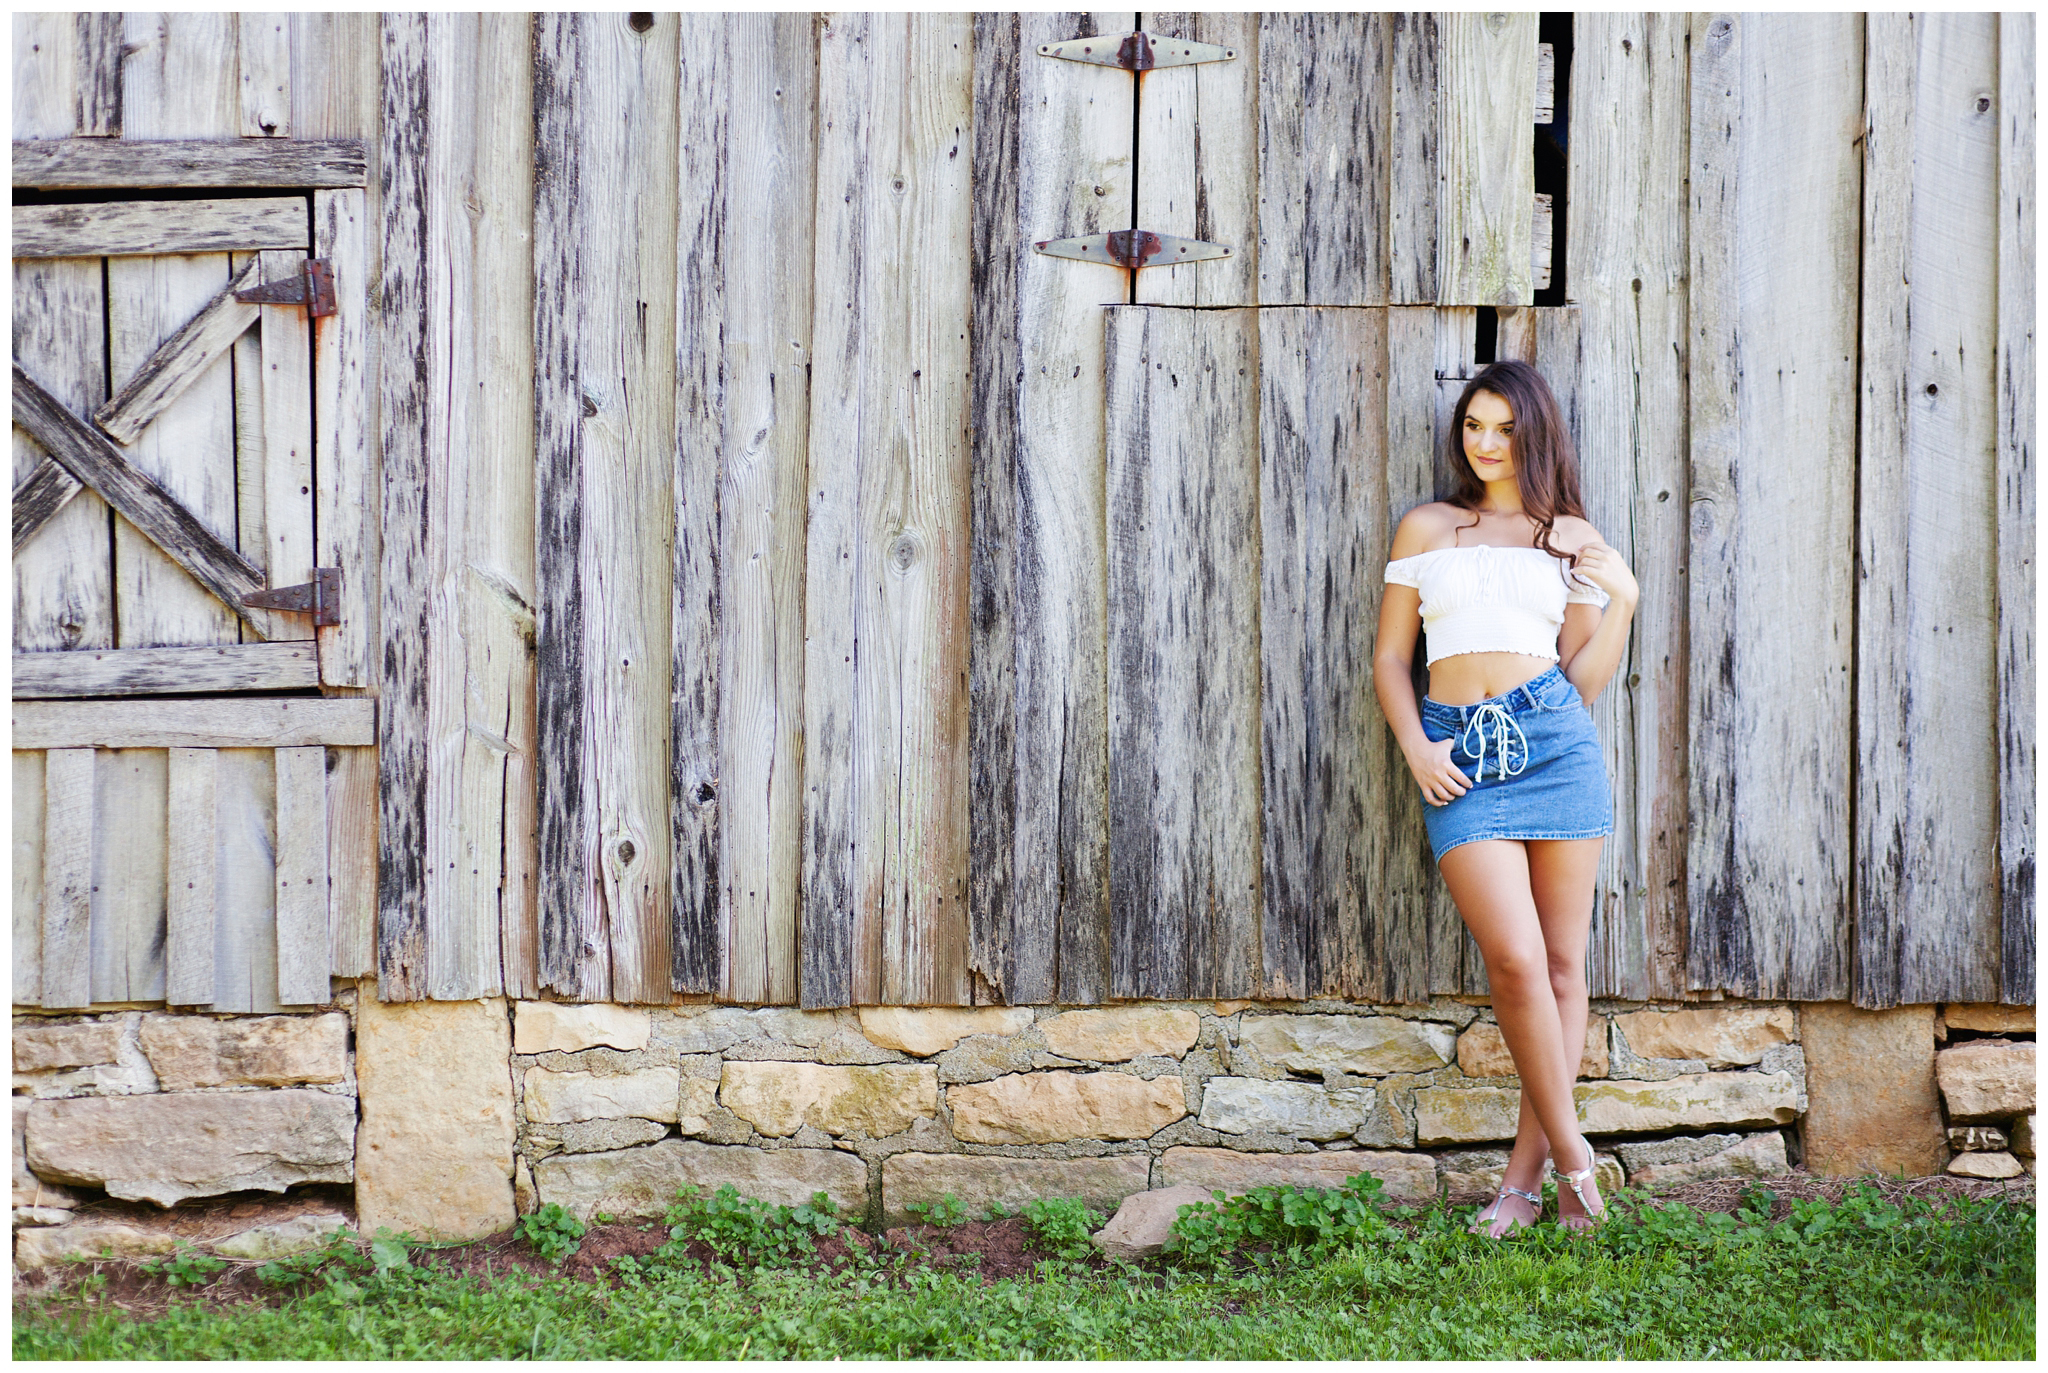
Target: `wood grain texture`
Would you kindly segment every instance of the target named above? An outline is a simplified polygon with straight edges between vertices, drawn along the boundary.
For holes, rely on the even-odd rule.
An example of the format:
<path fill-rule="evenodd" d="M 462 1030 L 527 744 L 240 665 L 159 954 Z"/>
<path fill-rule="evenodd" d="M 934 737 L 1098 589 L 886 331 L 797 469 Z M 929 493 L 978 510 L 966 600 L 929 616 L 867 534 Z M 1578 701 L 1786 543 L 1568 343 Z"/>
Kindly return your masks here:
<path fill-rule="evenodd" d="M 1594 996 L 1681 997 L 1685 991 L 1687 468 L 1685 427 L 1687 246 L 1685 177 L 1689 120 L 1685 17 L 1631 13 L 1577 17 L 1571 69 L 1572 148 L 1566 254 L 1578 307 L 1574 433 L 1590 519 L 1635 572 L 1642 594 L 1624 662 L 1594 709 L 1615 791 L 1615 833 L 1604 846 L 1588 955 L 1589 988 Z M 1519 310 L 1538 334 L 1549 308 Z"/>
<path fill-rule="evenodd" d="M 1690 567 L 1717 570 L 1690 578 L 1689 633 L 1690 808 L 1688 977 L 1692 986 L 1748 996 L 1839 1000 L 1850 993 L 1847 925 L 1851 736 L 1850 665 L 1855 472 L 1842 437 L 1854 429 L 1856 328 L 1839 306 L 1857 285 L 1860 157 L 1850 139 L 1861 124 L 1862 30 L 1853 15 L 1696 16 L 1691 33 L 1690 391 Z M 1769 637 L 1785 624 L 1801 625 L 1802 653 L 1784 653 Z M 1796 202 L 1774 190 L 1790 183 L 1809 188 Z"/>
<path fill-rule="evenodd" d="M 971 680 L 973 970 L 1009 1004 L 1101 1001 L 1111 983 L 1108 872 L 1103 356 L 1099 303 L 1128 299 L 1128 281 L 1118 269 L 1044 257 L 1031 242 L 1125 228 L 1132 213 L 1129 82 L 1100 82 L 1100 70 L 1034 57 L 1037 44 L 1083 35 L 1127 32 L 1131 15 L 1062 13 L 980 17 L 976 26 L 973 324 L 973 530 Z"/>
<path fill-rule="evenodd" d="M 12 251 L 15 258 L 54 258 L 86 256 L 208 252 L 291 248 L 304 249 L 310 245 L 306 202 L 302 196 L 165 202 L 139 201 L 17 206 L 13 207 Z"/>
<path fill-rule="evenodd" d="M 68 138 L 74 133 L 79 89 L 79 16 L 54 12 L 36 13 L 14 12 L 11 17 L 12 63 L 11 107 L 13 138 L 18 141 Z"/>
<path fill-rule="evenodd" d="M 77 13 L 75 19 L 77 80 L 74 103 L 73 133 L 79 137 L 117 138 L 122 132 L 122 64 L 125 39 L 123 16 L 118 13 Z"/>
<path fill-rule="evenodd" d="M 1439 15 L 1438 280 L 1437 303 L 1506 306 L 1532 303 L 1533 119 L 1536 77 L 1537 15 L 1459 12 Z"/>
<path fill-rule="evenodd" d="M 1279 999 L 1374 995 L 1388 983 L 1389 962 L 1382 896 L 1388 857 L 1391 788 L 1404 780 L 1381 767 L 1386 726 L 1374 696 L 1371 664 L 1388 527 L 1382 441 L 1386 431 L 1387 319 L 1383 309 L 1316 309 L 1259 312 L 1260 683 L 1263 864 L 1260 995 Z"/>
<path fill-rule="evenodd" d="M 163 1000 L 165 996 L 167 755 L 162 749 L 135 748 L 104 751 L 96 759 L 94 789 L 96 847 L 92 858 L 91 999 L 96 1003 Z"/>
<path fill-rule="evenodd" d="M 1113 932 L 1112 995 L 1125 999 L 1252 995 L 1259 980 L 1261 872 L 1259 682 L 1259 331 L 1254 311 L 1183 311 L 1139 308 L 1110 310 L 1107 325 L 1108 488 L 1112 535 L 1108 588 L 1112 906 L 1119 914 Z"/>
<path fill-rule="evenodd" d="M 1388 302 L 1394 304 L 1429 304 L 1436 300 L 1438 275 L 1438 151 L 1440 136 L 1438 81 L 1440 59 L 1439 16 L 1425 11 L 1387 14 L 1389 141 L 1387 216 Z"/>
<path fill-rule="evenodd" d="M 818 28 L 820 108 L 806 595 L 804 896 L 800 929 L 802 1005 L 967 1004 L 968 685 L 958 649 L 967 642 L 969 537 L 968 346 L 973 71 L 972 26 L 965 16 L 834 18 Z"/>
<path fill-rule="evenodd" d="M 18 652 L 112 647 L 115 635 L 108 509 L 98 493 L 78 489 L 79 484 L 24 427 L 25 415 L 17 411 L 13 430 L 16 548 L 13 571 L 13 647 Z M 88 411 L 104 399 L 107 387 L 102 263 L 92 258 L 15 262 L 12 336 L 15 362 L 39 375 L 58 409 L 69 415 Z M 49 511 L 29 542 L 22 533 L 43 511 Z"/>
<path fill-rule="evenodd" d="M 214 933 L 215 999 L 209 1009 L 221 1012 L 267 1012 L 283 1009 L 277 993 L 275 772 L 272 749 L 222 749 L 218 756 L 216 784 L 216 851 L 217 879 Z"/>
<path fill-rule="evenodd" d="M 81 1008 L 91 1003 L 90 929 L 97 812 L 94 778 L 96 755 L 92 748 L 49 749 L 45 761 L 41 913 L 41 1006 L 52 1009 Z M 25 746 L 17 730 L 15 747 Z"/>
<path fill-rule="evenodd" d="M 1155 232 L 1225 244 L 1233 250 L 1228 258 L 1141 271 L 1136 278 L 1136 303 L 1184 305 L 1252 305 L 1259 300 L 1260 132 L 1260 17 L 1246 13 L 1140 13 L 1137 23 L 1157 39 L 1182 38 L 1234 50 L 1234 58 L 1191 66 L 1159 68 L 1141 77 L 1136 143 L 1139 159 L 1137 225 Z"/>
<path fill-rule="evenodd" d="M 232 692 L 305 689 L 318 686 L 318 659 L 312 645 L 305 641 L 154 649 L 83 650 L 12 655 L 12 689 L 15 700 L 87 696 Z"/>
<path fill-rule="evenodd" d="M 233 139 L 241 130 L 238 51 L 240 23 L 236 13 L 192 12 L 129 12 L 122 15 L 121 76 L 124 137 L 130 140 Z M 133 144 L 105 144 L 106 150 Z"/>
<path fill-rule="evenodd" d="M 543 16 L 536 27 L 534 240 L 537 487 L 539 826 L 542 985 L 572 998 L 662 1003 L 670 999 L 669 692 L 672 577 L 676 226 L 677 24 L 663 19 L 641 34 L 616 16 Z M 594 165 L 618 170 L 600 177 L 583 174 Z"/>
<path fill-rule="evenodd" d="M 13 369 L 15 420 L 37 438 L 75 476 L 98 492 L 158 549 L 209 593 L 223 611 L 264 585 L 254 568 L 151 476 L 60 405 L 17 366 Z M 127 567 L 117 562 L 117 591 L 128 614 L 123 617 L 122 637 L 125 646 L 135 638 L 220 633 L 210 612 L 187 606 L 183 624 L 170 623 L 176 611 L 166 608 L 153 614 L 140 608 L 144 591 L 164 592 L 161 576 L 153 578 L 137 568 L 150 566 L 131 545 L 121 544 L 117 527 L 117 551 L 128 554 Z"/>
<path fill-rule="evenodd" d="M 259 307 L 238 302 L 234 293 L 262 283 L 260 266 L 255 262 L 230 275 L 227 285 L 148 355 L 131 362 L 124 381 L 104 405 L 93 413 L 95 424 L 121 444 L 132 444 L 141 431 L 169 408 L 220 359 L 246 330 L 258 321 Z"/>
<path fill-rule="evenodd" d="M 261 550 L 245 535 L 240 542 L 251 558 L 264 568 L 272 588 L 310 582 L 315 564 L 314 433 L 314 388 L 310 321 L 297 308 L 265 308 L 258 323 L 262 423 L 259 446 L 264 507 Z M 269 637 L 311 640 L 315 636 L 311 617 L 272 612 Z M 305 258 L 303 252 L 269 251 L 259 254 L 264 279 L 287 278 Z"/>
<path fill-rule="evenodd" d="M 805 529 L 812 287 L 813 256 L 817 57 L 814 19 L 805 15 L 684 17 L 680 42 L 697 58 L 682 64 L 678 182 L 676 519 L 671 647 L 672 773 L 670 811 L 674 837 L 673 989 L 753 1003 L 789 1004 L 798 999 L 797 920 L 801 868 Z"/>
<path fill-rule="evenodd" d="M 1259 302 L 1269 304 L 1377 305 L 1387 301 L 1390 277 L 1388 188 L 1393 144 L 1389 141 L 1390 59 L 1387 16 L 1379 14 L 1263 15 L 1259 35 Z"/>
<path fill-rule="evenodd" d="M 327 813 L 326 748 L 314 746 L 275 749 L 275 934 L 277 949 L 277 998 L 283 1004 L 325 1004 L 329 999 L 329 829 Z"/>
<path fill-rule="evenodd" d="M 376 924 L 378 889 L 378 771 L 374 748 L 337 747 L 328 749 L 328 854 L 330 886 L 328 925 L 331 976 L 345 978 L 375 977 L 377 971 Z"/>
<path fill-rule="evenodd" d="M 2036 357 L 2034 344 L 2036 220 L 2035 195 L 2035 17 L 2030 13 L 2001 15 L 1999 22 L 1999 157 L 1997 425 L 1997 566 L 1999 730 L 1999 852 L 2001 895 L 2001 1002 L 2031 1004 L 2035 995 L 2036 956 L 2035 899 L 2036 689 L 2035 489 Z"/>
<path fill-rule="evenodd" d="M 1982 714 L 1953 706 L 1997 695 L 1997 573 L 1982 554 L 1996 543 L 1996 371 L 1999 114 L 1985 94 L 1998 79 L 1997 19 L 1990 15 L 1874 15 L 1868 20 L 1864 192 L 1856 724 L 1855 1002 L 1873 1007 L 1938 1000 L 1995 1001 L 2000 984 L 1996 731 Z"/>
<path fill-rule="evenodd" d="M 240 119 L 239 133 L 244 137 L 283 138 L 291 137 L 292 17 L 289 13 L 242 12 L 236 15 Z"/>
<path fill-rule="evenodd" d="M 44 830 L 46 815 L 44 784 L 46 754 L 40 751 L 13 751 L 12 756 L 11 869 L 12 882 L 11 957 L 13 1005 L 40 1005 Z"/>
<path fill-rule="evenodd" d="M 171 748 L 167 758 L 167 888 L 164 957 L 166 976 L 165 1000 L 171 1005 L 210 1005 L 215 999 L 214 959 L 215 951 L 214 923 L 219 879 L 217 825 L 218 750 L 197 748 Z"/>
<path fill-rule="evenodd" d="M 149 748 L 264 748 L 309 745 L 367 745 L 373 742 L 377 703 L 369 699 L 248 698 L 120 701 L 24 701 L 12 706 L 13 746 L 18 749 Z"/>
<path fill-rule="evenodd" d="M 316 564 L 342 568 L 340 625 L 317 628 L 324 685 L 363 688 L 376 683 L 379 636 L 378 575 L 380 543 L 374 496 L 380 489 L 380 459 L 372 440 L 370 397 L 373 340 L 368 311 L 371 224 L 365 192 L 354 190 L 316 191 L 313 199 L 314 253 L 333 263 L 338 312 L 313 322 L 313 338 Z"/>
<path fill-rule="evenodd" d="M 271 139 L 228 142 L 206 139 L 152 138 L 147 141 L 131 130 L 134 141 L 99 139 L 52 139 L 14 143 L 13 186 L 51 190 L 86 190 L 188 187 L 327 188 L 363 186 L 365 167 L 363 144 L 359 139 Z"/>

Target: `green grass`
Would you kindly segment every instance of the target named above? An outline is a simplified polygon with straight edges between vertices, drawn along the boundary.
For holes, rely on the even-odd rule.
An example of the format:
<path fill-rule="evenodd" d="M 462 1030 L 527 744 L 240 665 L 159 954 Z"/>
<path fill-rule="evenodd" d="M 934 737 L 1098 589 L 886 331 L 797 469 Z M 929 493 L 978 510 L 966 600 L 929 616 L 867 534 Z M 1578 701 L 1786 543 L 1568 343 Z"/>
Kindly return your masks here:
<path fill-rule="evenodd" d="M 1597 1236 L 1573 1240 L 1542 1226 L 1498 1245 L 1461 1232 L 1467 1209 L 1395 1210 L 1377 1237 L 1314 1255 L 1268 1251 L 1209 1271 L 1179 1266 L 1152 1273 L 1101 1272 L 1050 1260 L 1032 1281 L 985 1284 L 973 1275 L 892 1260 L 829 1275 L 795 1266 L 736 1270 L 628 1260 L 617 1288 L 562 1279 L 475 1281 L 415 1267 L 334 1266 L 282 1307 L 213 1308 L 181 1295 L 161 1318 L 139 1322 L 96 1308 L 86 1295 L 16 1306 L 16 1358 L 1330 1358 L 2033 1358 L 2034 1212 L 1998 1200 L 1889 1205 L 1868 1191 L 1838 1203 L 1796 1202 L 1788 1220 L 1767 1221 L 1767 1200 L 1729 1217 L 1674 1207 L 1628 1213 L 1622 1204 Z"/>

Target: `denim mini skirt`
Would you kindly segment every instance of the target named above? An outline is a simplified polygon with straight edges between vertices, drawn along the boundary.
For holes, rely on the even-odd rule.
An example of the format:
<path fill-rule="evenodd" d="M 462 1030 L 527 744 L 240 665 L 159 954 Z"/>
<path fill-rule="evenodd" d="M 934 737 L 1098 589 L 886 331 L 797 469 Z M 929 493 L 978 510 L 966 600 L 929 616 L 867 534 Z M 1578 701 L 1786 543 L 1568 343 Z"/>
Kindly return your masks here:
<path fill-rule="evenodd" d="M 1441 807 L 1424 802 L 1426 828 L 1436 862 L 1458 844 L 1487 839 L 1577 839 L 1609 836 L 1612 832 L 1611 788 L 1593 721 L 1575 685 L 1554 665 L 1540 675 L 1506 693 L 1469 705 L 1453 706 L 1424 697 L 1419 708 L 1424 731 L 1431 741 L 1455 740 L 1450 760 L 1465 774 L 1470 789 Z"/>

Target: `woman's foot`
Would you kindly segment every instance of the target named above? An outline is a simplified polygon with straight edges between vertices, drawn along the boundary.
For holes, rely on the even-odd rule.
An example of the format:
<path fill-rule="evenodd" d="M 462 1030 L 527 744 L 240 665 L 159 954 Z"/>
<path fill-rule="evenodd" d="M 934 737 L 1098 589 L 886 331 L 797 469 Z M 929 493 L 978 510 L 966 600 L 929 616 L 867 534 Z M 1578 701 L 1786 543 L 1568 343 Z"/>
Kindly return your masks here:
<path fill-rule="evenodd" d="M 1560 1165 L 1555 1165 L 1557 1178 L 1558 1224 L 1560 1228 L 1575 1231 L 1589 1231 L 1605 1219 L 1606 1209 L 1594 1180 L 1594 1161 L 1592 1149 L 1581 1138 L 1579 1145 L 1584 1164 L 1581 1168 L 1568 1171 Z"/>
<path fill-rule="evenodd" d="M 1540 1193 L 1533 1193 L 1504 1184 L 1493 1201 L 1481 1209 L 1468 1229 L 1469 1233 L 1480 1234 L 1492 1239 L 1499 1239 L 1515 1231 L 1532 1225 L 1540 1215 L 1541 1203 Z"/>

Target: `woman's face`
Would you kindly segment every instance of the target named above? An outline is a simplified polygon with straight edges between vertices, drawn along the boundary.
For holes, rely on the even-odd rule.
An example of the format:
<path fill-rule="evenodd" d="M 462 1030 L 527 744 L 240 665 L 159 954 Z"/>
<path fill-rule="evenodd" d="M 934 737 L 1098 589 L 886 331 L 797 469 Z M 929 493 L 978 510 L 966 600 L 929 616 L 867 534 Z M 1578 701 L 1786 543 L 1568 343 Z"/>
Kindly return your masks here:
<path fill-rule="evenodd" d="M 1474 472 L 1483 483 L 1514 479 L 1515 474 L 1511 438 L 1514 426 L 1512 409 L 1504 398 L 1492 392 L 1481 390 L 1473 395 L 1467 407 L 1462 434 L 1465 455 Z"/>

